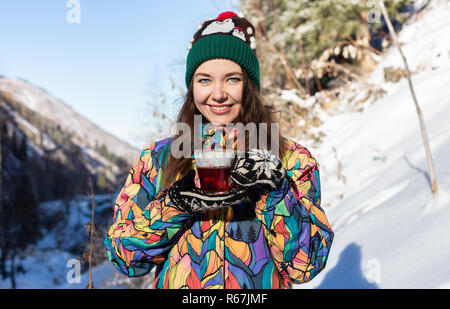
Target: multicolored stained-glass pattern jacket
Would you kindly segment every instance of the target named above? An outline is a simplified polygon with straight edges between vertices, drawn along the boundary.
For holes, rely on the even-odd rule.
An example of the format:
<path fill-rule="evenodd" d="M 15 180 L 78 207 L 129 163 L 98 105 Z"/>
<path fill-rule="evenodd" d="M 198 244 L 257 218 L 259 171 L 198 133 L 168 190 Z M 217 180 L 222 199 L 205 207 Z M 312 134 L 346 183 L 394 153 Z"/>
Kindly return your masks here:
<path fill-rule="evenodd" d="M 178 210 L 161 187 L 161 180 L 164 160 L 169 155 L 172 137 L 154 143 L 144 149 L 134 163 L 115 203 L 114 212 L 114 221 L 105 238 L 105 244 L 109 259 L 120 272 L 130 277 L 143 276 L 156 266 L 155 288 L 228 289 L 253 288 L 261 289 L 286 288 L 312 280 L 325 266 L 334 234 L 320 203 L 319 165 L 308 150 L 295 142 L 287 140 L 286 145 L 288 149 L 281 159 L 289 177 L 280 189 L 264 193 L 258 202 L 243 201 L 242 203 L 200 214 L 192 214 Z"/>

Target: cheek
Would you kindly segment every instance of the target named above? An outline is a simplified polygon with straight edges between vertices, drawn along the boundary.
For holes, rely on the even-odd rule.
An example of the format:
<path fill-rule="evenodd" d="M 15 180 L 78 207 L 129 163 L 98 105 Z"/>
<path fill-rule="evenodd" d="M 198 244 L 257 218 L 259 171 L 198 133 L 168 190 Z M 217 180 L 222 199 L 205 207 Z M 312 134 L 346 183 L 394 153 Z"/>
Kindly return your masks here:
<path fill-rule="evenodd" d="M 237 103 L 236 108 L 234 115 L 234 119 L 238 116 L 242 109 L 242 104 L 238 104 Z"/>
<path fill-rule="evenodd" d="M 230 89 L 229 93 L 232 97 L 234 101 L 240 104 L 242 103 L 242 94 L 243 90 L 242 87 L 232 87 L 234 88 Z"/>
<path fill-rule="evenodd" d="M 200 89 L 194 87 L 193 95 L 195 106 L 196 104 L 197 110 L 198 108 L 201 112 L 205 107 L 204 103 L 208 102 L 207 101 L 208 96 L 205 92 Z"/>
<path fill-rule="evenodd" d="M 208 97 L 208 92 L 207 90 L 203 88 L 199 88 L 194 86 L 193 93 L 194 100 L 196 104 L 201 104 L 206 102 Z"/>

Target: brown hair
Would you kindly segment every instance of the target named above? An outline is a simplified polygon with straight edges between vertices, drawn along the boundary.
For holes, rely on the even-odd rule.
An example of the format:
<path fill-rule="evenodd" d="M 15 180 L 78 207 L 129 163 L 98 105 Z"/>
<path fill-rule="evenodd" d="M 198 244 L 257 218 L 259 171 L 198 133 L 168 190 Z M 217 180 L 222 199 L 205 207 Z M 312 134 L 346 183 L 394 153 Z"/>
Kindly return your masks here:
<path fill-rule="evenodd" d="M 238 116 L 234 121 L 236 123 L 242 123 L 244 126 L 249 123 L 267 123 L 267 144 L 271 146 L 271 124 L 276 122 L 273 112 L 268 107 L 263 104 L 260 92 L 257 87 L 250 79 L 246 71 L 242 69 L 243 75 L 243 86 L 242 107 Z M 184 98 L 184 102 L 179 112 L 177 119 L 177 123 L 185 123 L 190 127 L 191 135 L 191 141 L 194 141 L 194 115 L 201 114 L 195 105 L 193 93 L 193 78 L 190 82 L 187 92 Z M 162 179 L 162 189 L 168 189 L 178 173 L 182 176 L 186 174 L 192 167 L 192 158 L 175 158 L 170 154 L 168 163 Z M 280 134 L 279 139 L 279 147 L 278 152 L 281 159 L 284 153 L 283 138 Z M 248 132 L 246 132 L 246 139 L 245 146 L 248 150 Z M 178 135 L 173 136 L 174 139 L 182 135 L 181 131 Z M 193 143 L 191 143 L 191 153 L 193 153 Z M 203 123 L 208 121 L 203 117 Z"/>

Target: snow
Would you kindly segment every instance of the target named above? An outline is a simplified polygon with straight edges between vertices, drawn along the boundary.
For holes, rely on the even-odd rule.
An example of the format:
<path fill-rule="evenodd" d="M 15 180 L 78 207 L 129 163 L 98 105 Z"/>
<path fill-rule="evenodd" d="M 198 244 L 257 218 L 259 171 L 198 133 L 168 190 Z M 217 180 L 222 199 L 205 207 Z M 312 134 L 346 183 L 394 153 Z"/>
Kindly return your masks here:
<path fill-rule="evenodd" d="M 34 289 L 38 288 L 47 289 L 83 289 L 89 284 L 89 271 L 87 271 L 87 262 L 82 266 L 78 259 L 84 253 L 88 254 L 88 248 L 84 249 L 76 248 L 77 254 L 70 253 L 73 246 L 84 246 L 89 240 L 85 227 L 85 224 L 91 221 L 91 197 L 80 195 L 66 205 L 58 200 L 41 203 L 41 210 L 46 218 L 45 222 L 47 228 L 43 230 L 43 237 L 38 243 L 27 248 L 21 260 L 16 259 L 16 265 L 23 265 L 25 273 L 20 272 L 16 273 L 16 284 L 19 289 Z M 123 288 L 132 280 L 120 274 L 107 259 L 92 268 L 92 277 L 95 288 Z M 114 194 L 97 194 L 95 198 L 95 214 L 94 221 L 96 225 L 109 226 L 112 220 Z M 95 262 L 95 256 L 102 255 L 106 258 L 106 251 L 102 244 L 92 256 Z M 10 278 L 0 281 L 0 289 L 11 288 Z M 97 241 L 102 243 L 105 235 L 100 230 Z M 65 215 L 65 220 L 60 220 L 50 223 L 48 219 L 59 218 Z M 147 287 L 152 287 L 152 282 L 148 282 Z M 7 272 L 9 269 L 9 262 L 7 262 Z"/>
<path fill-rule="evenodd" d="M 399 40 L 404 43 L 402 47 L 412 71 L 417 73 L 411 77 L 425 121 L 436 171 L 439 196 L 434 198 L 431 192 L 426 159 L 418 119 L 406 78 L 396 83 L 384 83 L 383 67 L 392 66 L 403 67 L 397 50 L 392 48 L 380 58 L 380 63 L 367 81 L 380 85 L 387 91 L 386 95 L 360 112 L 341 112 L 337 115 L 320 115 L 324 123 L 320 129 L 327 133 L 323 143 L 315 148 L 305 144 L 319 162 L 321 171 L 322 205 L 335 232 L 335 237 L 327 264 L 326 269 L 309 283 L 295 286 L 299 288 L 450 288 L 450 268 L 446 265 L 450 258 L 450 235 L 446 226 L 450 221 L 450 164 L 447 157 L 450 152 L 450 90 L 447 83 L 450 78 L 450 41 L 442 39 L 450 34 L 450 4 L 446 1 L 433 1 L 420 19 L 414 19 L 400 33 Z M 55 235 L 49 233 L 37 247 L 42 249 L 29 256 L 22 262 L 27 268 L 27 274 L 17 274 L 17 285 L 21 288 L 84 288 L 88 282 L 88 272 L 82 273 L 80 283 L 69 283 L 67 262 L 75 257 L 64 251 L 54 249 Z M 124 279 L 114 268 L 110 262 L 106 261 L 93 268 L 94 285 L 99 288 L 119 288 Z M 89 222 L 89 211 L 79 206 L 78 211 L 70 213 L 84 215 L 70 218 L 65 237 L 85 231 L 72 232 L 78 222 Z M 0 281 L 0 288 L 9 288 L 9 280 Z M 53 208 L 48 204 L 48 212 Z"/>
<path fill-rule="evenodd" d="M 314 97 L 311 97 L 307 99 L 301 99 L 297 94 L 295 89 L 291 89 L 293 90 L 282 90 L 281 93 L 280 98 L 286 101 L 290 101 L 299 105 L 300 107 L 305 108 L 310 108 L 314 105 L 315 101 Z"/>
<path fill-rule="evenodd" d="M 450 236 L 446 228 L 450 218 L 450 164 L 447 157 L 450 152 L 450 112 L 448 80 L 450 80 L 450 43 L 442 38 L 450 35 L 450 5 L 447 1 L 433 2 L 430 9 L 423 17 L 406 26 L 399 36 L 403 51 L 413 72 L 417 72 L 412 79 L 425 122 L 437 176 L 438 195 L 435 199 L 431 192 L 427 163 L 418 118 L 406 78 L 395 84 L 385 84 L 383 77 L 383 67 L 390 66 L 403 67 L 399 52 L 394 48 L 381 57 L 378 67 L 368 81 L 381 85 L 388 93 L 376 102 L 366 107 L 362 113 L 349 112 L 323 118 L 324 124 L 321 128 L 326 134 L 323 144 L 311 150 L 320 163 L 323 206 L 336 234 L 325 270 L 313 280 L 295 288 L 450 288 L 450 268 L 446 264 L 450 259 Z M 337 174 L 338 169 L 345 177 L 345 183 Z"/>
<path fill-rule="evenodd" d="M 27 265 L 25 274 L 20 273 L 16 275 L 16 283 L 18 288 L 23 289 L 83 289 L 89 284 L 89 271 L 79 273 L 79 277 L 75 277 L 73 274 L 77 266 L 77 256 L 71 255 L 65 251 L 52 248 L 47 250 L 37 250 L 21 261 L 22 265 Z M 93 268 L 92 275 L 94 286 L 96 288 L 117 288 L 121 287 L 120 274 L 108 260 Z M 5 289 L 11 287 L 9 278 L 0 282 L 0 288 Z"/>

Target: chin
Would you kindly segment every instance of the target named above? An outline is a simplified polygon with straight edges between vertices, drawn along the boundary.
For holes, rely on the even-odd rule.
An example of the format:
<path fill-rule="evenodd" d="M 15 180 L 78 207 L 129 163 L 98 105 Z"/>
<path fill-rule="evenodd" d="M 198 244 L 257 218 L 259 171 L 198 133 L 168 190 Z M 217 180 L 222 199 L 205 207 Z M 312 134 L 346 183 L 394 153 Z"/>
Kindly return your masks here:
<path fill-rule="evenodd" d="M 218 125 L 223 126 L 227 124 L 227 123 L 231 123 L 232 121 L 223 120 L 223 121 L 215 119 L 211 119 L 213 120 L 209 120 L 209 122 L 215 125 Z"/>
<path fill-rule="evenodd" d="M 215 116 L 213 117 L 207 117 L 208 121 L 216 125 L 225 125 L 229 123 L 233 123 L 237 116 L 235 118 L 234 116 L 220 117 Z"/>

